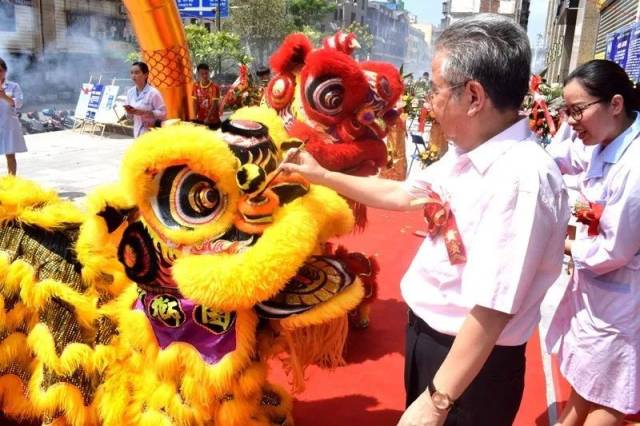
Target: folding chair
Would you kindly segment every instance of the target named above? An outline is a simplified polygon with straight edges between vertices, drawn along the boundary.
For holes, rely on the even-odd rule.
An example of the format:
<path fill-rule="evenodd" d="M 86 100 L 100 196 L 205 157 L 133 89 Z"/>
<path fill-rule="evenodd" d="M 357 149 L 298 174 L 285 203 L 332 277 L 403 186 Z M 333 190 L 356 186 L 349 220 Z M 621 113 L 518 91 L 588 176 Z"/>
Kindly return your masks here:
<path fill-rule="evenodd" d="M 427 146 L 422 136 L 417 134 L 411 133 L 411 140 L 414 145 L 414 150 L 411 155 L 411 159 L 409 167 L 407 171 L 407 176 L 409 175 L 413 164 L 415 160 L 419 160 L 420 155 L 422 151 L 427 151 Z"/>

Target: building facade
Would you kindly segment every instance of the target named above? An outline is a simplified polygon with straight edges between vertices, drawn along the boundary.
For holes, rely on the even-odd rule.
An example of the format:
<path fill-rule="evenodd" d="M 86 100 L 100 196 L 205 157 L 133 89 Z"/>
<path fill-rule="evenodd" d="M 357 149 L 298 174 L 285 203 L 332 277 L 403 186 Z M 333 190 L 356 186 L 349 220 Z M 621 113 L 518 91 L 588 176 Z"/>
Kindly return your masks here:
<path fill-rule="evenodd" d="M 375 60 L 389 62 L 398 67 L 402 66 L 405 62 L 407 55 L 407 51 L 410 34 L 410 18 L 408 12 L 404 10 L 403 5 L 397 3 L 387 2 L 369 1 L 367 12 L 367 21 L 369 30 L 373 37 L 373 46 L 371 50 L 370 59 Z"/>
<path fill-rule="evenodd" d="M 604 59 L 608 37 L 614 32 L 625 26 L 638 21 L 640 12 L 640 0 L 555 0 L 549 2 L 545 33 L 546 61 L 546 75 L 548 80 L 555 82 L 560 82 L 574 69 L 580 65 L 594 58 Z"/>
<path fill-rule="evenodd" d="M 610 1 L 599 0 L 599 23 L 596 38 L 594 56 L 598 58 L 604 58 L 606 49 L 607 39 L 609 35 L 625 26 L 639 21 L 640 7 L 640 1 L 636 0 L 608 0 Z"/>
<path fill-rule="evenodd" d="M 443 0 L 442 7 L 443 17 L 441 21 L 441 28 L 446 28 L 452 23 L 463 18 L 480 13 L 495 13 L 503 15 L 512 19 L 521 25 L 526 31 L 528 23 L 530 0 Z"/>
<path fill-rule="evenodd" d="M 556 0 L 549 2 L 545 34 L 547 38 L 544 44 L 547 48 L 546 63 L 546 78 L 553 82 L 561 82 L 568 73 L 577 66 L 593 58 L 596 34 L 598 25 L 598 10 L 596 4 L 593 0 Z"/>
<path fill-rule="evenodd" d="M 431 55 L 430 54 L 430 46 L 427 42 L 426 35 L 421 26 L 417 23 L 417 19 L 415 16 L 409 15 L 409 32 L 407 42 L 407 46 L 403 69 L 405 73 L 412 73 L 417 78 L 421 76 L 426 71 L 430 72 Z"/>
<path fill-rule="evenodd" d="M 128 53 L 135 50 L 133 33 L 126 14 L 126 10 L 120 0 L 0 0 L 0 55 L 7 60 L 10 70 L 10 78 L 17 80 L 25 89 L 27 101 L 39 105 L 58 102 L 74 102 L 81 84 L 91 77 L 108 79 L 128 77 L 128 66 L 125 60 Z"/>
<path fill-rule="evenodd" d="M 5 51 L 26 54 L 40 55 L 45 53 L 76 53 L 93 54 L 99 51 L 104 55 L 111 56 L 130 50 L 134 37 L 126 15 L 126 11 L 121 1 L 115 0 L 90 1 L 85 0 L 0 0 L 0 48 Z"/>

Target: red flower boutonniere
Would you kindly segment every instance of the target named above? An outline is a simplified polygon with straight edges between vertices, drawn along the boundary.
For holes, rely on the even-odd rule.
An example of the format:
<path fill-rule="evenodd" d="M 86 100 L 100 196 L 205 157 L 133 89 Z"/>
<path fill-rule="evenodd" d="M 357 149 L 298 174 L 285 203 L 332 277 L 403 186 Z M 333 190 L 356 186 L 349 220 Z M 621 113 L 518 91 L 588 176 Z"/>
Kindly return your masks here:
<path fill-rule="evenodd" d="M 427 224 L 427 233 L 432 238 L 442 235 L 443 237 L 451 265 L 466 263 L 466 252 L 453 214 L 448 203 L 442 200 L 438 194 L 429 190 L 428 197 L 414 200 L 411 204 L 424 204 L 424 217 Z"/>
<path fill-rule="evenodd" d="M 599 224 L 602 213 L 604 209 L 604 204 L 593 203 L 584 201 L 576 203 L 573 213 L 578 222 L 588 226 L 588 236 L 597 236 L 599 233 Z"/>

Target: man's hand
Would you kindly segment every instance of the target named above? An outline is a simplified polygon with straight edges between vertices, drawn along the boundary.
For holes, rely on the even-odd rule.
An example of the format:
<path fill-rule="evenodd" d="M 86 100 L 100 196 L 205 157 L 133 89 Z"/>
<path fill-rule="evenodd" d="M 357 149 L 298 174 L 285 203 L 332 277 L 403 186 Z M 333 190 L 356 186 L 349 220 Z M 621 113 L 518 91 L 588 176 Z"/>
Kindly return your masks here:
<path fill-rule="evenodd" d="M 408 407 L 402 416 L 397 426 L 439 426 L 443 425 L 447 417 L 447 412 L 438 409 L 433 406 L 431 398 L 428 391 L 425 391 Z"/>
<path fill-rule="evenodd" d="M 314 159 L 312 155 L 305 151 L 290 150 L 287 154 L 281 167 L 285 172 L 295 172 L 299 173 L 312 183 L 321 183 L 321 182 L 329 171 L 324 168 Z"/>

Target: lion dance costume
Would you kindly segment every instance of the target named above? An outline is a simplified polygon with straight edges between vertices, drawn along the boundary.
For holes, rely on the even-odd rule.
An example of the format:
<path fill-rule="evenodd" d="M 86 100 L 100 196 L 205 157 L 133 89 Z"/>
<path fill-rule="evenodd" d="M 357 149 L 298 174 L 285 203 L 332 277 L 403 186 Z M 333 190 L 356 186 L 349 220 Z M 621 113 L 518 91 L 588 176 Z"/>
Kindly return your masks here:
<path fill-rule="evenodd" d="M 303 367 L 311 363 L 338 365 L 347 329 L 346 313 L 357 305 L 363 296 L 363 285 L 338 256 L 322 255 L 325 240 L 351 231 L 354 219 L 345 201 L 328 189 L 311 185 L 296 175 L 273 178 L 278 161 L 280 140 L 259 121 L 234 120 L 226 122 L 222 134 L 184 125 L 153 131 L 136 141 L 124 158 L 120 183 L 93 193 L 84 212 L 29 182 L 14 178 L 1 180 L 0 281 L 0 355 L 2 411 L 17 418 L 43 419 L 52 424 L 90 425 L 95 424 L 272 425 L 292 424 L 290 396 L 282 389 L 267 382 L 267 359 L 283 354 L 297 386 L 301 385 Z"/>

